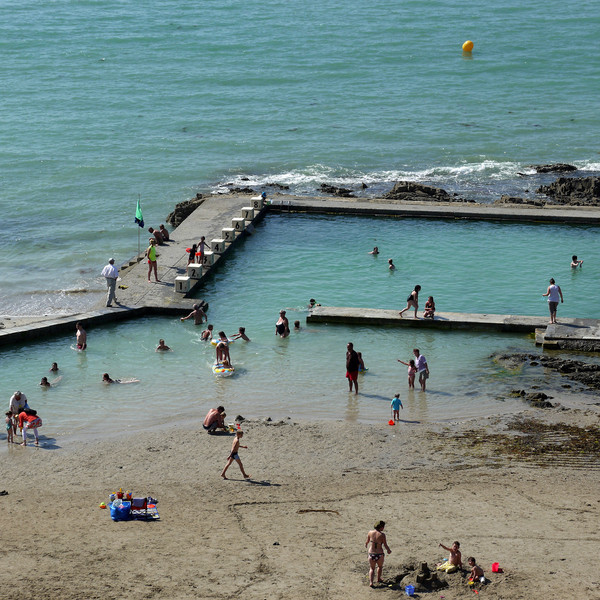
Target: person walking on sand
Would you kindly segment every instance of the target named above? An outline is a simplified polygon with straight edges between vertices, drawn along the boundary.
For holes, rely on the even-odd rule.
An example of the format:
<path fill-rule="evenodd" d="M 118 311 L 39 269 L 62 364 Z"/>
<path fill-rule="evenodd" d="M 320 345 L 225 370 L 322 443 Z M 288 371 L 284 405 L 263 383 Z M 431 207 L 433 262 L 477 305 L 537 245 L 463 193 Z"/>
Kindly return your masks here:
<path fill-rule="evenodd" d="M 107 297 L 106 306 L 111 307 L 113 302 L 118 303 L 115 292 L 116 288 L 116 284 L 118 277 L 118 269 L 114 266 L 115 260 L 114 258 L 110 258 L 107 265 L 103 269 L 101 275 L 106 278 L 107 290 Z"/>
<path fill-rule="evenodd" d="M 150 282 L 151 274 L 154 270 L 155 282 L 161 282 L 158 278 L 157 271 L 157 263 L 156 240 L 150 237 L 149 241 L 149 245 L 145 253 L 148 259 L 148 282 Z"/>
<path fill-rule="evenodd" d="M 416 285 L 413 290 L 410 294 L 407 299 L 407 306 L 403 310 L 399 312 L 400 317 L 402 317 L 403 313 L 408 310 L 412 307 L 414 308 L 414 315 L 415 319 L 418 319 L 417 310 L 418 312 L 418 294 L 421 289 L 421 285 Z"/>
<path fill-rule="evenodd" d="M 76 323 L 76 346 L 79 351 L 86 350 L 87 346 L 87 334 L 80 322 Z"/>
<path fill-rule="evenodd" d="M 346 377 L 348 380 L 349 388 L 349 392 L 351 392 L 354 383 L 355 390 L 355 394 L 358 394 L 358 375 L 360 362 L 359 360 L 358 353 L 354 350 L 353 343 L 347 343 L 346 364 Z"/>
<path fill-rule="evenodd" d="M 385 521 L 379 521 L 374 525 L 374 529 L 368 532 L 367 539 L 365 545 L 367 549 L 370 568 L 369 573 L 369 584 L 372 589 L 374 586 L 374 581 L 375 569 L 377 569 L 377 583 L 383 583 L 382 576 L 382 572 L 384 561 L 384 548 L 390 555 L 392 550 L 388 547 L 386 536 L 383 532 L 385 525 Z"/>
<path fill-rule="evenodd" d="M 251 476 L 245 472 L 244 468 L 238 453 L 239 448 L 247 449 L 249 447 L 240 445 L 240 442 L 243 436 L 243 431 L 237 431 L 234 438 L 231 451 L 226 464 L 221 474 L 222 479 L 227 479 L 226 474 L 227 470 L 234 460 L 238 463 L 239 467 L 244 478 L 247 479 Z"/>
<path fill-rule="evenodd" d="M 420 354 L 420 349 L 413 349 L 413 353 L 415 357 L 415 365 L 417 369 L 419 383 L 420 383 L 422 392 L 426 391 L 426 381 L 429 377 L 429 369 L 426 358 Z"/>
<path fill-rule="evenodd" d="M 550 315 L 550 324 L 557 324 L 556 318 L 558 303 L 563 303 L 563 295 L 560 286 L 555 285 L 555 281 L 552 277 L 549 281 L 550 284 L 548 288 L 546 293 L 541 296 L 548 297 L 548 303 Z"/>

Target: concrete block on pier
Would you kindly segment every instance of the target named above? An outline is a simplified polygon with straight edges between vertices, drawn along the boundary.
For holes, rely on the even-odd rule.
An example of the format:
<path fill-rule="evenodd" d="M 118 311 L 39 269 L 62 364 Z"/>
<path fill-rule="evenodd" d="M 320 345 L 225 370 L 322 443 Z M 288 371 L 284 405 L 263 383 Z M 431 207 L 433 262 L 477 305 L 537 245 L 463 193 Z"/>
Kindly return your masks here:
<path fill-rule="evenodd" d="M 190 279 L 195 280 L 202 278 L 202 265 L 197 263 L 191 263 L 187 265 L 187 275 Z"/>
<path fill-rule="evenodd" d="M 235 239 L 235 229 L 233 228 L 223 228 L 222 231 L 222 237 L 226 243 L 230 243 L 234 241 Z"/>
<path fill-rule="evenodd" d="M 215 261 L 215 255 L 216 254 L 211 251 L 205 251 L 203 256 L 203 260 L 202 265 L 204 268 L 208 268 L 212 267 Z"/>
<path fill-rule="evenodd" d="M 187 293 L 190 288 L 190 283 L 191 279 L 187 276 L 177 276 L 175 279 L 175 291 L 179 293 Z"/>
<path fill-rule="evenodd" d="M 252 207 L 255 211 L 256 215 L 256 212 L 262 210 L 264 207 L 264 200 L 261 195 L 256 197 L 251 197 L 252 203 Z"/>
<path fill-rule="evenodd" d="M 247 221 L 252 221 L 254 218 L 254 208 L 252 207 L 243 207 L 242 210 L 242 217 Z"/>
<path fill-rule="evenodd" d="M 211 249 L 212 252 L 216 254 L 220 254 L 224 252 L 225 250 L 225 240 L 219 238 L 217 239 L 212 239 L 210 243 Z"/>
<path fill-rule="evenodd" d="M 238 234 L 244 231 L 245 227 L 245 219 L 243 218 L 233 218 L 232 221 L 232 226 L 236 232 Z"/>

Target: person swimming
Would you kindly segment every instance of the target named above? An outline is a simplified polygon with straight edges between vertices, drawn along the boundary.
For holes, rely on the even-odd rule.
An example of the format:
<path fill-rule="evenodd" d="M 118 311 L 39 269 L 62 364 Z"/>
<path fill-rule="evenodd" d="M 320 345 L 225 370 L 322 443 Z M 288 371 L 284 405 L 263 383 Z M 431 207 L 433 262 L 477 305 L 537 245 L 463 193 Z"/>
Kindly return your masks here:
<path fill-rule="evenodd" d="M 47 378 L 48 377 L 42 377 L 39 385 L 43 387 L 51 387 L 51 385 Z"/>

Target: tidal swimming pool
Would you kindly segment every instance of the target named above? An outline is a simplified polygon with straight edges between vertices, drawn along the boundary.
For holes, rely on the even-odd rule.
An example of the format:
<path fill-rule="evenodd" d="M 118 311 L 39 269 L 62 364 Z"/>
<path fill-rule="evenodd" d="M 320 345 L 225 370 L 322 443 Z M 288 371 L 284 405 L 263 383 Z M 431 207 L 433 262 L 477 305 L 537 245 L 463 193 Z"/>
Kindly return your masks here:
<path fill-rule="evenodd" d="M 400 308 L 416 282 L 422 286 L 421 305 L 428 295 L 434 295 L 438 310 L 546 315 L 547 303 L 541 297 L 552 275 L 562 287 L 566 303 L 559 307 L 559 315 L 596 317 L 593 299 L 600 261 L 595 228 L 562 226 L 332 217 L 272 214 L 233 252 L 198 294 L 209 303 L 209 323 L 231 335 L 244 325 L 252 342 L 234 342 L 230 351 L 237 373 L 229 379 L 216 379 L 211 370 L 215 348 L 199 339 L 202 328 L 175 318 L 145 318 L 101 328 L 88 327 L 89 347 L 85 353 L 71 350 L 75 335 L 44 340 L 2 351 L 3 392 L 7 402 L 14 389 L 21 389 L 45 421 L 40 434 L 60 441 L 64 436 L 145 429 L 158 424 L 202 416 L 209 407 L 223 403 L 231 420 L 237 415 L 300 419 L 342 419 L 378 422 L 389 419 L 389 401 L 399 391 L 405 407 L 401 417 L 408 421 L 442 421 L 511 412 L 523 407 L 520 400 L 505 398 L 512 388 L 526 385 L 528 374 L 505 371 L 488 358 L 494 351 L 534 351 L 530 336 L 475 332 L 447 332 L 409 328 L 355 327 L 305 323 L 306 305 L 311 296 L 324 305 Z M 431 371 L 427 394 L 407 392 L 406 368 L 395 359 L 408 360 L 415 346 L 427 357 Z M 345 376 L 345 345 L 350 340 L 363 355 L 368 371 L 359 377 L 360 395 L 349 394 Z M 273 333 L 280 308 L 287 309 L 290 323 L 300 319 L 302 328 L 283 341 Z M 37 384 L 56 360 L 63 378 L 55 388 L 41 389 Z M 140 384 L 104 386 L 100 381 L 103 371 L 115 378 L 138 377 Z M 585 258 L 583 269 L 572 271 L 569 267 L 571 253 Z M 164 338 L 174 352 L 154 353 L 159 338 Z M 398 270 L 389 272 L 386 259 L 393 258 Z M 377 257 L 367 254 L 376 244 L 382 253 Z"/>

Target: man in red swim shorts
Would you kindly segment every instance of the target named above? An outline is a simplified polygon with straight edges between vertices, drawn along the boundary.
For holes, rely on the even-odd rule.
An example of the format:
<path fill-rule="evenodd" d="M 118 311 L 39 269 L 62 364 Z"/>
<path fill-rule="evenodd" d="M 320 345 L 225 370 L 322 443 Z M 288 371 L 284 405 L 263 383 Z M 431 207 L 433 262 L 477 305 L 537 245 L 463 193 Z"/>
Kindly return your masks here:
<path fill-rule="evenodd" d="M 346 364 L 346 378 L 348 379 L 349 387 L 349 391 L 350 393 L 354 382 L 355 394 L 358 394 L 358 383 L 357 383 L 359 367 L 359 358 L 357 353 L 353 347 L 353 343 L 347 343 Z"/>

